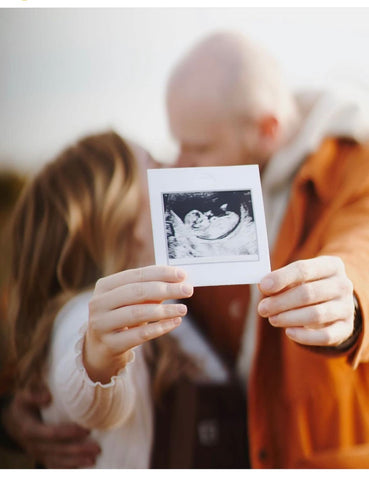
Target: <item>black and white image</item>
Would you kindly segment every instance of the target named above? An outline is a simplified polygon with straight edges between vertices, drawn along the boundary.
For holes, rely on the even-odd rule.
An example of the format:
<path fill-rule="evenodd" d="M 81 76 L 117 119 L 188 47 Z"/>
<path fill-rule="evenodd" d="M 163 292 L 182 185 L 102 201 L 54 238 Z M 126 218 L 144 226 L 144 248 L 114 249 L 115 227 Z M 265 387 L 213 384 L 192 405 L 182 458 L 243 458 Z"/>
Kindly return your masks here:
<path fill-rule="evenodd" d="M 258 260 L 258 245 L 252 205 L 251 190 L 236 191 L 185 192 L 171 193 L 163 193 L 163 207 L 165 220 L 168 258 L 170 264 L 179 262 L 186 263 L 205 261 L 225 261 L 240 260 L 239 256 L 245 256 L 248 261 Z"/>
<path fill-rule="evenodd" d="M 152 225 L 156 264 L 179 266 L 186 271 L 188 281 L 195 286 L 240 284 L 247 283 L 258 283 L 270 270 L 269 251 L 259 171 L 258 165 L 240 165 L 227 167 L 198 167 L 153 169 L 148 171 L 148 178 Z"/>

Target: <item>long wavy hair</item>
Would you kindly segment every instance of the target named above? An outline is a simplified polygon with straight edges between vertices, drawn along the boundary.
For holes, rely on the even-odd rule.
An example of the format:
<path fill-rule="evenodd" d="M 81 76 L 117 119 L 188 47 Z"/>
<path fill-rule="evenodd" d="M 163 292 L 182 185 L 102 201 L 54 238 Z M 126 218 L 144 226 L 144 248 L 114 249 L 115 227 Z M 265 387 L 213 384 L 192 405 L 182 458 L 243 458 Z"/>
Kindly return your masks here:
<path fill-rule="evenodd" d="M 30 387 L 39 385 L 43 377 L 54 319 L 63 304 L 76 294 L 88 289 L 92 289 L 99 278 L 129 268 L 134 268 L 137 263 L 138 248 L 132 233 L 139 213 L 142 184 L 139 179 L 142 172 L 134 155 L 135 145 L 131 147 L 113 131 L 86 137 L 64 151 L 53 161 L 45 166 L 24 190 L 15 208 L 12 225 L 12 263 L 10 285 L 10 302 L 9 319 L 13 329 L 13 345 L 16 376 L 18 387 Z M 154 401 L 160 401 L 166 390 L 181 377 L 190 377 L 196 373 L 197 367 L 181 350 L 177 342 L 172 338 L 165 336 L 144 344 L 145 355 L 151 374 Z"/>
<path fill-rule="evenodd" d="M 14 328 L 14 345 L 17 361 L 17 372 L 20 385 L 30 384 L 40 378 L 47 353 L 50 334 L 56 313 L 69 298 L 83 290 L 92 288 L 98 278 L 133 266 L 135 261 L 134 255 L 133 228 L 138 214 L 140 191 L 137 162 L 129 146 L 114 131 L 86 137 L 60 154 L 56 159 L 45 166 L 24 190 L 14 212 L 12 227 L 12 273 L 10 281 L 10 321 Z"/>

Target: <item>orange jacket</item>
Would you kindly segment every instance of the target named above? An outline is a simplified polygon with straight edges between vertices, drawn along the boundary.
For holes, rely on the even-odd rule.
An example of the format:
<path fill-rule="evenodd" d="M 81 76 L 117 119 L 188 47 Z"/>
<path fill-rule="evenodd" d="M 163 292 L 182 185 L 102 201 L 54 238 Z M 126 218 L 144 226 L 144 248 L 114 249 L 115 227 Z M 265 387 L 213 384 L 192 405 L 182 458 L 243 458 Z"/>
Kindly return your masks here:
<path fill-rule="evenodd" d="M 276 269 L 297 259 L 311 258 L 323 254 L 340 256 L 345 264 L 347 274 L 353 283 L 363 316 L 363 330 L 359 340 L 352 350 L 344 354 L 335 354 L 323 348 L 310 349 L 299 345 L 288 339 L 283 330 L 271 326 L 268 321 L 259 318 L 257 350 L 248 389 L 250 451 L 252 467 L 260 468 L 369 468 L 369 322 L 369 149 L 349 141 L 328 139 L 322 145 L 318 152 L 309 157 L 294 180 L 289 203 L 272 255 L 272 268 Z"/>
<path fill-rule="evenodd" d="M 350 141 L 327 139 L 317 152 L 308 158 L 294 180 L 289 205 L 272 254 L 272 268 L 276 269 L 297 259 L 309 258 L 324 254 L 340 256 L 345 262 L 347 274 L 353 283 L 363 316 L 363 330 L 357 345 L 348 353 L 334 354 L 323 348 L 310 349 L 299 345 L 288 339 L 283 330 L 271 326 L 267 320 L 258 318 L 259 326 L 257 348 L 248 388 L 248 409 L 251 464 L 253 468 L 369 468 L 369 362 L 369 335 L 368 331 L 369 313 L 369 148 Z M 212 343 L 232 361 L 236 356 L 248 302 L 248 285 L 238 285 L 223 287 L 198 287 L 189 303 L 192 312 Z"/>

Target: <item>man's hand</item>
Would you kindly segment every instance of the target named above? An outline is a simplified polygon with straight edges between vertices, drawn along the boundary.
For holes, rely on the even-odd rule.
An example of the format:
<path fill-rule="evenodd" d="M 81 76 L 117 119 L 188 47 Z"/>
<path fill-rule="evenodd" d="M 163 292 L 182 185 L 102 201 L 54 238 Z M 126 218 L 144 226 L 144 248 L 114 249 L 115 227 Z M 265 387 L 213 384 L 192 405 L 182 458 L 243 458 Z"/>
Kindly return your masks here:
<path fill-rule="evenodd" d="M 354 324 L 354 311 L 353 286 L 345 271 L 344 263 L 339 257 L 329 256 L 322 256 L 311 259 L 297 261 L 272 272 L 263 278 L 259 286 L 260 290 L 266 297 L 259 303 L 258 311 L 261 316 L 268 317 L 272 326 L 285 328 L 288 337 L 301 344 L 319 346 L 338 346 L 350 337 L 353 332 Z"/>
<path fill-rule="evenodd" d="M 48 404 L 51 399 L 48 390 L 44 389 L 37 392 L 26 390 L 17 392 L 11 402 L 2 412 L 2 420 L 5 428 L 13 440 L 24 449 L 26 453 L 47 468 L 71 468 L 90 467 L 94 465 L 97 456 L 100 452 L 100 448 L 97 443 L 88 438 L 89 431 L 72 423 L 55 425 L 48 425 L 43 423 L 39 413 L 40 409 Z"/>

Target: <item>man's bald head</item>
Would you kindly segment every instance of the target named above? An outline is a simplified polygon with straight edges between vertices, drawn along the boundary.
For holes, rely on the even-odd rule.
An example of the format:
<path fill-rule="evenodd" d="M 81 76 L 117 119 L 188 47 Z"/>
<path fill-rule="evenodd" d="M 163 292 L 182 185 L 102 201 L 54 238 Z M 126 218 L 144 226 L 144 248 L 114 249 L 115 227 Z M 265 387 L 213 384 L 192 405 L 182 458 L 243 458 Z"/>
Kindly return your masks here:
<path fill-rule="evenodd" d="M 282 130 L 288 129 L 288 124 L 294 112 L 294 106 L 292 96 L 284 82 L 276 62 L 269 54 L 240 34 L 224 32 L 212 35 L 202 41 L 192 49 L 176 67 L 169 79 L 167 91 L 167 103 L 170 126 L 173 134 L 182 147 L 191 144 L 206 148 L 205 144 L 211 136 L 220 135 L 213 127 L 221 127 L 221 123 L 229 126 L 227 140 L 232 151 L 227 153 L 223 147 L 222 158 L 218 158 L 217 164 L 251 163 L 243 156 L 247 153 L 252 156 L 251 161 L 260 163 L 258 148 L 258 141 L 255 130 L 256 124 L 264 118 L 273 118 Z M 245 141 L 250 152 L 241 152 Z M 233 156 L 238 148 L 237 158 Z"/>
<path fill-rule="evenodd" d="M 169 80 L 168 87 L 168 100 L 170 101 L 172 95 L 177 95 L 189 100 L 193 98 L 207 100 L 217 103 L 224 108 L 241 112 L 249 107 L 249 117 L 258 113 L 254 105 L 261 95 L 259 91 L 263 92 L 263 96 L 272 95 L 271 90 L 275 90 L 274 82 L 279 80 L 280 75 L 275 61 L 267 53 L 240 34 L 232 33 L 218 33 L 206 38 L 192 49 L 188 54 L 177 66 Z"/>

